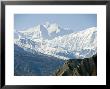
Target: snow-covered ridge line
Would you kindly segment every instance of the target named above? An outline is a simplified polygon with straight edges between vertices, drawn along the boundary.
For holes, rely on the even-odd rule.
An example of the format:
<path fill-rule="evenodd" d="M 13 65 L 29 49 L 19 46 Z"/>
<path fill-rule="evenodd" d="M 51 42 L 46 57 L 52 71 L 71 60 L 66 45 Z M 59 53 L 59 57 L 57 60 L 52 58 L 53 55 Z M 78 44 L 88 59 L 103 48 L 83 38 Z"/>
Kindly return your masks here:
<path fill-rule="evenodd" d="M 16 44 L 20 47 L 26 50 L 27 51 L 34 51 L 38 53 L 39 52 L 45 54 L 63 59 L 82 58 L 89 57 L 95 54 L 96 54 L 97 50 L 97 32 L 96 27 L 89 28 L 82 31 L 76 32 L 71 32 L 67 34 L 65 33 L 68 33 L 64 31 L 67 31 L 61 28 L 57 24 L 53 24 L 54 29 L 50 31 L 52 32 L 50 33 L 48 33 L 48 28 L 52 26 L 52 25 L 46 27 L 46 26 L 39 25 L 33 28 L 29 29 L 25 31 L 20 31 L 16 33 L 18 37 L 18 38 L 15 39 L 15 44 Z"/>

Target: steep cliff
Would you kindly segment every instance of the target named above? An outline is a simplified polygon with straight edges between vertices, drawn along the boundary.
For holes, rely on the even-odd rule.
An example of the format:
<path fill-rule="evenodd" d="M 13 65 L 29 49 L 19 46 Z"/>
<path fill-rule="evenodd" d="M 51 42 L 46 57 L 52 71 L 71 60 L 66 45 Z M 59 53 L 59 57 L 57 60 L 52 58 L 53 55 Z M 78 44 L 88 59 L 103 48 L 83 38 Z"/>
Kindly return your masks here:
<path fill-rule="evenodd" d="M 95 55 L 89 58 L 79 59 L 73 59 L 67 60 L 61 68 L 56 71 L 55 75 L 58 76 L 96 76 L 97 74 L 97 55 Z"/>

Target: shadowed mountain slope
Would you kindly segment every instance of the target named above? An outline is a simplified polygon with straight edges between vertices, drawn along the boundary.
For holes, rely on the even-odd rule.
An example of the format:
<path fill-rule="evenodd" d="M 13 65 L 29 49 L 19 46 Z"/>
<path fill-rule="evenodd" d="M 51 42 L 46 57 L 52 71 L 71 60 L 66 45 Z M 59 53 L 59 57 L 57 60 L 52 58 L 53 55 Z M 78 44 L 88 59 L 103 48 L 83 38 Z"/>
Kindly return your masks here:
<path fill-rule="evenodd" d="M 64 64 L 64 60 L 59 59 L 54 57 L 48 56 L 41 53 L 37 53 L 33 54 L 30 52 L 28 52 L 16 45 L 14 45 L 15 49 L 14 50 L 14 75 L 17 76 L 47 76 L 52 75 L 55 71 L 56 70 L 62 66 Z"/>
<path fill-rule="evenodd" d="M 97 74 L 97 55 L 95 55 L 89 58 L 79 59 L 73 59 L 67 60 L 63 66 L 59 69 L 57 71 L 55 74 L 57 76 L 96 76 Z"/>

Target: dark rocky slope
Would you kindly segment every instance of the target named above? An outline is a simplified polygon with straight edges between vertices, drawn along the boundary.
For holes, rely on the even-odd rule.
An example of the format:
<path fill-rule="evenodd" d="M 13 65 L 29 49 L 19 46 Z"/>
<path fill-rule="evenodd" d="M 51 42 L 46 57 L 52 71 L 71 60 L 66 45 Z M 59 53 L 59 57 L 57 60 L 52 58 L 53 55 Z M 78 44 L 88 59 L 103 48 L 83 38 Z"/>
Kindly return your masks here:
<path fill-rule="evenodd" d="M 59 69 L 57 71 L 55 74 L 57 76 L 96 76 L 97 74 L 97 55 L 92 56 L 91 58 L 79 59 L 73 59 L 67 60 L 63 66 Z"/>
<path fill-rule="evenodd" d="M 63 66 L 64 62 L 65 61 L 54 57 L 48 56 L 40 53 L 36 53 L 34 54 L 30 52 L 28 52 L 16 45 L 14 45 L 14 75 L 17 76 L 48 76 L 53 75 L 53 74 L 56 70 L 62 66 Z"/>

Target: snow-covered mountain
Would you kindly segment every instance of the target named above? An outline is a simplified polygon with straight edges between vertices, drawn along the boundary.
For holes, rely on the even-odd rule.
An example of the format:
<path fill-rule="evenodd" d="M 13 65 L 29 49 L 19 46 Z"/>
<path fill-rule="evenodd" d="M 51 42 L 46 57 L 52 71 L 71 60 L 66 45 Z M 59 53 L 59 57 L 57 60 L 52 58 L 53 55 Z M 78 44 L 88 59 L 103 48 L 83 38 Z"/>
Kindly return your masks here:
<path fill-rule="evenodd" d="M 82 31 L 77 32 L 73 32 L 70 30 L 66 30 L 60 27 L 58 24 L 55 23 L 51 24 L 47 23 L 43 25 L 38 25 L 32 28 L 22 31 L 20 31 L 16 32 L 15 37 L 15 44 L 27 51 L 34 53 L 37 52 L 37 53 L 41 53 L 45 54 L 49 56 L 52 56 L 57 57 L 63 59 L 68 59 L 81 58 L 90 57 L 95 54 L 96 54 L 97 50 L 97 32 L 96 27 L 89 28 Z"/>

